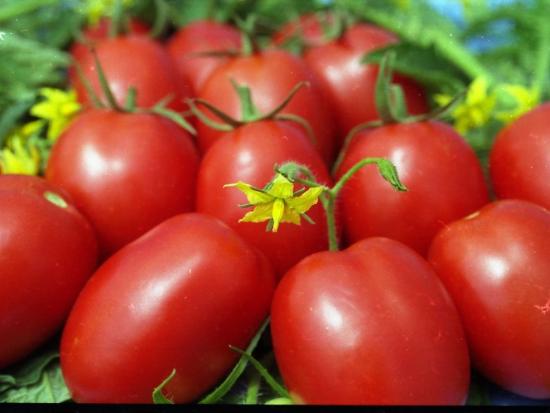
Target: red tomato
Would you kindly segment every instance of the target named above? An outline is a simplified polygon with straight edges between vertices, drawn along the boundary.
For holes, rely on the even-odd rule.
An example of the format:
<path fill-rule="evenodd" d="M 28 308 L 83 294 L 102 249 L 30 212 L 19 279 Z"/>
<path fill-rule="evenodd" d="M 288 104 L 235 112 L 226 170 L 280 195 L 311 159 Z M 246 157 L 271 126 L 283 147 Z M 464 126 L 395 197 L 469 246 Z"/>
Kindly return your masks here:
<path fill-rule="evenodd" d="M 456 308 L 434 272 L 427 262 L 409 248 L 398 242 L 383 238 L 370 238 L 359 242 L 342 252 L 320 252 L 305 258 L 285 275 L 277 287 L 272 306 L 272 338 L 277 363 L 283 378 L 294 400 L 301 403 L 324 404 L 463 404 L 467 395 L 470 369 L 467 345 Z"/>
<path fill-rule="evenodd" d="M 550 309 L 550 246 L 548 239 L 550 232 L 550 213 L 537 205 L 517 200 L 496 201 L 486 206 L 477 213 L 449 225 L 436 236 L 430 250 L 429 259 L 453 298 L 461 315 L 470 347 L 474 364 L 480 372 L 508 390 L 533 398 L 550 398 L 550 327 L 548 320 Z"/>
<path fill-rule="evenodd" d="M 337 173 L 338 177 L 364 157 L 384 157 L 395 163 L 401 181 L 409 188 L 407 192 L 396 192 L 379 174 L 375 168 L 362 168 L 343 189 L 341 195 L 344 223 L 350 243 L 371 236 L 384 236 L 403 242 L 422 254 L 426 253 L 432 238 L 445 224 L 468 215 L 488 202 L 488 192 L 480 164 L 474 152 L 452 128 L 440 122 L 424 122 L 418 123 L 389 125 L 359 133 L 351 144 Z"/>
<path fill-rule="evenodd" d="M 241 239 L 236 233 L 215 218 L 200 214 L 184 214 L 169 219 L 120 251 L 103 264 L 83 290 L 72 311 L 63 334 L 61 346 L 61 362 L 64 377 L 75 401 L 91 403 L 150 403 L 152 390 L 175 368 L 176 375 L 166 388 L 166 395 L 176 402 L 191 402 L 216 383 L 234 363 L 238 355 L 230 349 L 229 344 L 244 349 L 268 313 L 275 282 L 271 268 L 265 258 Z"/>
<path fill-rule="evenodd" d="M 490 172 L 496 194 L 501 198 L 516 198 L 531 201 L 550 209 L 550 125 L 548 120 L 550 116 L 550 103 L 546 103 L 526 114 L 500 132 L 496 139 L 490 155 Z"/>
<path fill-rule="evenodd" d="M 95 268 L 97 257 L 97 243 L 91 226 L 76 209 L 61 190 L 38 177 L 11 175 L 0 175 L 0 264 L 0 336 L 0 369 L 23 358 L 53 335 L 60 328 L 80 290 Z M 52 194 L 59 196 L 59 205 L 47 199 Z"/>
<path fill-rule="evenodd" d="M 393 34 L 375 26 L 364 23 L 355 24 L 345 31 L 340 38 L 330 41 L 323 41 L 321 35 L 323 31 L 321 24 L 316 15 L 309 15 L 301 17 L 301 23 L 307 40 L 315 46 L 307 48 L 304 54 L 305 61 L 318 77 L 335 113 L 341 139 L 355 126 L 361 123 L 378 119 L 378 115 L 375 104 L 375 87 L 378 70 L 376 66 L 363 64 L 359 62 L 365 54 L 374 50 L 397 42 L 398 38 Z M 427 109 L 426 99 L 423 89 L 410 79 L 396 75 L 393 80 L 403 88 L 409 110 L 414 114 L 426 113 Z M 289 27 L 283 29 L 283 33 L 293 29 L 297 23 L 290 23 Z"/>
<path fill-rule="evenodd" d="M 289 113 L 301 116 L 309 122 L 316 136 L 317 146 L 324 159 L 328 162 L 334 157 L 334 126 L 330 111 L 323 98 L 316 79 L 313 74 L 299 58 L 283 51 L 268 51 L 247 57 L 233 58 L 213 72 L 198 94 L 200 98 L 207 100 L 226 113 L 239 119 L 241 115 L 241 107 L 239 98 L 231 83 L 231 79 L 250 88 L 254 102 L 262 113 L 266 113 L 272 110 L 284 100 L 295 85 L 303 81 L 309 81 L 309 87 L 303 87 L 281 113 Z M 203 152 L 211 146 L 213 142 L 219 138 L 223 132 L 215 130 L 199 122 L 197 126 L 199 146 Z"/>
<path fill-rule="evenodd" d="M 323 15 L 315 14 L 306 14 L 299 16 L 299 18 L 286 24 L 277 32 L 273 35 L 273 42 L 275 46 L 283 46 L 286 41 L 292 40 L 293 37 L 299 36 L 304 43 L 304 47 L 319 46 L 323 45 L 327 42 L 323 25 L 323 24 L 327 25 L 327 28 L 335 24 L 334 14 L 330 13 L 324 13 Z"/>
<path fill-rule="evenodd" d="M 213 21 L 197 21 L 191 23 L 180 30 L 171 37 L 168 43 L 168 50 L 176 63 L 179 70 L 183 77 L 189 79 L 196 94 L 214 70 L 225 63 L 227 59 L 220 56 L 212 57 L 205 57 L 197 56 L 198 53 L 206 52 L 240 50 L 241 46 L 241 35 L 237 29 L 229 25 Z"/>
<path fill-rule="evenodd" d="M 330 184 L 329 174 L 322 160 L 301 130 L 286 122 L 264 121 L 245 125 L 219 139 L 204 156 L 200 166 L 197 184 L 197 211 L 212 215 L 220 219 L 230 226 L 246 240 L 261 250 L 270 260 L 279 275 L 283 274 L 293 265 L 310 253 L 326 249 L 328 244 L 325 214 L 319 202 L 307 213 L 317 224 L 303 223 L 299 226 L 291 224 L 282 224 L 276 233 L 266 232 L 265 225 L 256 223 L 237 223 L 248 212 L 237 205 L 247 203 L 246 196 L 236 189 L 222 188 L 226 184 L 236 182 L 240 180 L 261 188 L 274 177 L 274 165 L 292 161 L 307 165 L 316 176 L 319 182 Z"/>
<path fill-rule="evenodd" d="M 122 37 L 101 40 L 96 42 L 95 49 L 109 84 L 118 103 L 123 106 L 128 90 L 133 86 L 137 92 L 137 107 L 151 107 L 166 97 L 172 98 L 167 107 L 178 111 L 187 107 L 183 100 L 191 96 L 191 87 L 187 80 L 178 75 L 177 69 L 169 54 L 161 45 L 145 36 L 130 35 Z M 79 62 L 84 75 L 91 84 L 94 92 L 103 99 L 104 95 L 101 89 L 96 69 L 94 56 L 90 53 L 86 53 Z M 91 104 L 92 101 L 79 77 L 73 71 L 71 82 L 77 93 L 79 101 L 84 104 Z"/>
<path fill-rule="evenodd" d="M 84 58 L 84 56 L 90 54 L 89 46 L 93 46 L 98 41 L 108 38 L 109 28 L 111 20 L 107 18 L 102 18 L 96 25 L 87 27 L 84 30 L 81 35 L 82 41 L 75 41 L 69 49 L 74 61 L 81 62 Z M 145 23 L 135 19 L 131 19 L 128 23 L 128 32 L 132 34 L 142 34 L 144 35 L 148 33 L 150 29 Z M 74 66 L 69 67 L 70 76 L 77 76 L 74 72 Z"/>
<path fill-rule="evenodd" d="M 189 135 L 174 123 L 159 116 L 146 114 L 129 114 L 106 110 L 90 110 L 78 116 L 64 132 L 52 150 L 46 172 L 47 179 L 67 191 L 73 198 L 77 206 L 89 219 L 97 232 L 103 256 L 110 254 L 164 220 L 179 213 L 191 211 L 193 207 L 198 156 Z"/>

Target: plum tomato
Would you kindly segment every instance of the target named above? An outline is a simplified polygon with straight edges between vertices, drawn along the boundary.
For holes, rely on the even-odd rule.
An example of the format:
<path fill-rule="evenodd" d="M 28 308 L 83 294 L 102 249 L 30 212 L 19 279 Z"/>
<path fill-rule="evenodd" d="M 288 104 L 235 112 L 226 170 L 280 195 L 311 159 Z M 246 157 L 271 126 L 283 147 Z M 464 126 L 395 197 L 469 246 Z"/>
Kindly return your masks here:
<path fill-rule="evenodd" d="M 0 368 L 22 359 L 56 333 L 60 329 L 80 291 L 95 269 L 98 253 L 97 242 L 91 225 L 75 208 L 66 194 L 59 188 L 47 182 L 42 178 L 18 175 L 0 175 L 0 268 L 0 336 Z"/>
<path fill-rule="evenodd" d="M 115 98 L 119 105 L 124 105 L 129 89 L 134 87 L 138 95 L 136 102 L 138 107 L 149 108 L 166 98 L 171 99 L 167 107 L 180 112 L 187 107 L 184 100 L 192 96 L 191 87 L 188 81 L 178 74 L 176 66 L 168 52 L 158 43 L 142 35 L 128 35 L 115 38 L 95 41 L 95 50 Z M 105 98 L 100 84 L 93 54 L 86 52 L 78 63 L 84 76 L 88 81 L 97 97 Z M 71 83 L 77 93 L 78 100 L 84 104 L 91 105 L 93 102 L 86 89 L 85 85 L 75 71 L 72 71 Z"/>
<path fill-rule="evenodd" d="M 470 348 L 473 364 L 484 375 L 509 391 L 533 398 L 550 398 L 550 325 L 548 321 L 550 314 L 550 212 L 535 204 L 520 200 L 501 200 L 490 204 L 468 217 L 448 225 L 435 237 L 429 252 L 429 260 L 450 293 L 460 313 Z"/>
<path fill-rule="evenodd" d="M 500 132 L 497 136 L 490 154 L 490 174 L 494 189 L 499 198 L 511 198 L 522 199 L 536 203 L 550 210 L 550 125 L 548 120 L 550 116 L 550 103 L 545 103 L 521 117 Z"/>
<path fill-rule="evenodd" d="M 415 123 L 386 125 L 379 128 L 360 132 L 351 143 L 337 172 L 338 178 L 360 159 L 367 157 L 381 157 L 389 159 L 396 167 L 400 178 L 407 188 L 408 192 L 399 192 L 390 187 L 373 168 L 364 168 L 353 177 L 342 190 L 340 199 L 345 230 L 350 242 L 371 236 L 383 236 L 403 242 L 422 254 L 426 254 L 432 238 L 445 224 L 465 216 L 489 202 L 487 188 L 480 163 L 471 147 L 451 127 L 439 122 L 430 121 Z"/>
<path fill-rule="evenodd" d="M 341 252 L 321 252 L 308 256 L 286 273 L 276 289 L 272 307 L 271 329 L 275 356 L 284 381 L 295 402 L 313 404 L 460 404 L 465 402 L 468 390 L 470 371 L 468 350 L 457 310 L 445 289 L 428 262 L 404 244 L 385 238 L 364 239 Z"/>
<path fill-rule="evenodd" d="M 91 109 L 80 114 L 62 134 L 53 148 L 46 170 L 46 179 L 69 192 L 77 206 L 90 221 L 97 232 L 102 256 L 107 256 L 169 217 L 193 210 L 196 175 L 199 161 L 197 152 L 188 133 L 171 121 L 156 115 L 141 113 L 121 113 L 116 111 Z"/>
<path fill-rule="evenodd" d="M 203 157 L 198 174 L 197 187 L 197 211 L 212 215 L 222 220 L 249 242 L 261 250 L 270 260 L 279 276 L 301 259 L 311 253 L 326 249 L 328 244 L 327 236 L 326 221 L 322 206 L 318 203 L 307 213 L 316 223 L 303 223 L 299 226 L 293 225 L 282 225 L 276 233 L 266 231 L 264 225 L 253 223 L 238 223 L 246 211 L 238 206 L 247 202 L 246 196 L 236 189 L 222 188 L 226 184 L 242 181 L 261 188 L 274 177 L 274 165 L 292 161 L 304 164 L 310 168 L 320 183 L 329 184 L 331 180 L 327 168 L 303 131 L 288 122 L 262 121 L 244 125 L 218 139 Z"/>
<path fill-rule="evenodd" d="M 308 66 L 315 72 L 335 114 L 340 136 L 342 140 L 353 127 L 361 123 L 378 119 L 378 115 L 375 103 L 375 86 L 379 68 L 375 65 L 361 63 L 361 59 L 365 54 L 374 50 L 397 42 L 398 38 L 394 34 L 373 25 L 365 23 L 357 23 L 346 29 L 339 38 L 331 40 L 322 40 L 323 29 L 319 18 L 315 15 L 307 15 L 302 17 L 299 23 L 310 46 L 306 48 L 303 57 Z M 393 81 L 403 88 L 407 105 L 411 113 L 416 114 L 425 113 L 427 109 L 426 97 L 422 88 L 411 79 L 395 74 Z M 291 33 L 298 23 L 292 21 L 289 27 L 283 28 L 281 33 Z M 334 24 L 334 20 L 329 16 L 327 24 Z"/>
<path fill-rule="evenodd" d="M 73 59 L 73 61 L 80 62 L 84 59 L 84 56 L 90 53 L 89 46 L 95 46 L 95 42 L 105 39 L 109 37 L 109 27 L 111 23 L 111 19 L 107 18 L 103 18 L 96 24 L 85 28 L 81 34 L 80 38 L 73 43 L 70 48 L 70 53 Z M 150 29 L 145 23 L 135 19 L 130 19 L 128 22 L 128 33 L 146 35 Z M 74 64 L 69 69 L 71 77 L 76 76 Z"/>
<path fill-rule="evenodd" d="M 334 140 L 335 127 L 330 110 L 321 92 L 317 80 L 312 72 L 301 59 L 285 51 L 265 51 L 249 56 L 232 58 L 226 63 L 215 70 L 198 93 L 198 97 L 208 101 L 226 113 L 238 119 L 242 116 L 240 100 L 232 85 L 231 80 L 250 88 L 253 100 L 260 112 L 265 113 L 269 112 L 286 99 L 292 88 L 300 82 L 308 82 L 308 86 L 301 88 L 281 113 L 298 115 L 308 121 L 316 137 L 316 146 L 327 163 L 331 161 L 335 155 Z M 199 146 L 203 154 L 222 133 L 200 122 L 197 126 Z"/>
<path fill-rule="evenodd" d="M 241 46 L 241 35 L 237 29 L 229 25 L 214 21 L 201 20 L 193 22 L 182 28 L 169 39 L 167 46 L 169 52 L 173 58 L 182 76 L 191 82 L 195 95 L 199 91 L 207 79 L 214 70 L 225 63 L 228 60 L 222 56 L 199 56 L 198 53 L 211 52 L 219 52 L 240 50 Z"/>
<path fill-rule="evenodd" d="M 218 382 L 236 361 L 239 355 L 230 349 L 229 345 L 244 349 L 268 314 L 275 283 L 273 272 L 266 258 L 220 221 L 207 215 L 192 213 L 172 217 L 122 249 L 105 262 L 92 277 L 77 300 L 64 330 L 61 345 L 61 365 L 66 382 L 74 401 L 89 403 L 151 403 L 151 393 L 175 368 L 176 374 L 164 389 L 165 395 L 176 403 L 191 402 Z"/>

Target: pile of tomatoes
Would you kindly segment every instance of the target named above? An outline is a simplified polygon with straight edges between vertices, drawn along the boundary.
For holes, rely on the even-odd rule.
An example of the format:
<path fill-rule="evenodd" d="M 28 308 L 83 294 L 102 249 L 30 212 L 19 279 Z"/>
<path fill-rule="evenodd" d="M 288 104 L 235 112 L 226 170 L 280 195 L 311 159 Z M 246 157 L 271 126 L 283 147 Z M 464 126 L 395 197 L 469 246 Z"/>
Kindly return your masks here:
<path fill-rule="evenodd" d="M 278 369 L 294 403 L 320 404 L 463 404 L 467 398 L 471 367 L 506 389 L 533 398 L 550 398 L 550 157 L 550 104 L 543 104 L 498 133 L 491 154 L 488 178 L 470 145 L 450 126 L 436 119 L 375 124 L 344 141 L 354 126 L 379 119 L 375 96 L 378 67 L 360 62 L 365 53 L 398 41 L 393 34 L 365 22 L 348 26 L 330 40 L 323 36 L 325 22 L 310 14 L 280 29 L 267 49 L 259 50 L 230 25 L 211 21 L 192 22 L 162 43 L 147 37 L 148 26 L 133 20 L 124 34 L 108 38 L 108 20 L 84 32 L 82 41 L 73 44 L 70 81 L 85 109 L 74 119 L 53 147 L 44 177 L 0 175 L 0 335 L 0 369 L 22 360 L 62 328 L 60 350 L 63 376 L 75 402 L 150 403 L 152 390 L 175 370 L 175 374 L 162 390 L 166 398 L 179 403 L 196 401 L 225 377 L 240 356 L 229 347 L 245 348 L 267 317 L 271 319 L 271 342 Z M 330 187 L 357 162 L 370 156 L 390 159 L 408 191 L 397 192 L 372 168 L 362 168 L 346 183 L 337 202 L 335 221 L 341 251 L 328 251 L 329 228 L 320 202 L 307 213 L 315 223 L 282 224 L 276 232 L 266 231 L 263 223 L 238 223 L 245 213 L 246 196 L 223 185 L 241 181 L 262 189 L 274 177 L 274 166 L 290 161 L 307 166 L 319 183 Z M 421 85 L 397 73 L 392 80 L 401 87 L 411 114 L 422 114 L 429 108 Z M 300 57 L 278 47 L 297 32 L 306 46 Z M 186 117 L 193 126 L 186 129 L 161 113 L 189 114 L 189 104 L 203 115 Z M 245 105 L 236 85 L 247 86 L 254 106 Z M 305 82 L 276 114 L 271 113 L 300 82 Z M 149 110 L 163 100 L 162 110 Z M 101 87 L 103 73 L 110 88 Z"/>

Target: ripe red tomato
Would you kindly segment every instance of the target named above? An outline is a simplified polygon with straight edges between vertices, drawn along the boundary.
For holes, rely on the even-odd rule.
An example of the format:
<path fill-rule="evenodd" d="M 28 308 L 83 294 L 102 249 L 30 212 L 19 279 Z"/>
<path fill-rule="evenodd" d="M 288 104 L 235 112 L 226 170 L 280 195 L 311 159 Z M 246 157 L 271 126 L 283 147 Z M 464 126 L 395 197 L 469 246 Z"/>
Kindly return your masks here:
<path fill-rule="evenodd" d="M 205 52 L 241 50 L 241 35 L 237 29 L 229 25 L 214 21 L 195 21 L 181 29 L 170 38 L 167 46 L 169 52 L 173 58 L 181 74 L 190 81 L 196 94 L 214 70 L 225 63 L 228 59 L 220 56 L 213 57 L 196 56 L 197 53 Z"/>
<path fill-rule="evenodd" d="M 77 206 L 90 221 L 97 232 L 103 256 L 110 254 L 164 220 L 179 213 L 191 211 L 193 207 L 196 175 L 198 167 L 198 156 L 189 135 L 174 123 L 159 116 L 147 114 L 129 114 L 106 110 L 90 110 L 79 115 L 63 133 L 54 147 L 47 166 L 46 176 L 48 180 L 66 190 L 73 198 Z"/>
<path fill-rule="evenodd" d="M 315 72 L 334 111 L 341 139 L 355 126 L 361 123 L 378 119 L 378 115 L 375 104 L 375 87 L 378 69 L 375 65 L 368 65 L 360 63 L 361 58 L 367 53 L 379 48 L 398 42 L 398 38 L 394 34 L 372 25 L 364 23 L 358 23 L 345 30 L 341 37 L 330 41 L 322 40 L 323 29 L 317 15 L 306 15 L 301 18 L 300 24 L 307 39 L 312 46 L 305 49 L 304 58 L 309 67 Z M 425 94 L 422 88 L 413 81 L 403 76 L 395 75 L 393 80 L 403 88 L 407 104 L 411 113 L 416 114 L 425 113 L 427 109 Z M 287 28 L 283 28 L 282 33 L 294 31 L 297 23 L 292 21 Z M 334 20 L 330 18 L 326 21 L 330 24 Z M 278 34 L 279 42 L 282 35 Z"/>
<path fill-rule="evenodd" d="M 276 360 L 284 381 L 296 402 L 315 404 L 460 404 L 465 402 L 468 389 L 470 368 L 467 347 L 457 310 L 430 265 L 411 249 L 398 242 L 383 238 L 371 238 L 358 242 L 342 252 L 320 252 L 305 258 L 285 275 L 277 287 L 272 306 L 272 337 Z"/>
<path fill-rule="evenodd" d="M 323 98 L 316 79 L 310 69 L 297 57 L 283 51 L 267 51 L 251 56 L 230 59 L 227 63 L 215 70 L 198 93 L 198 97 L 207 100 L 226 113 L 238 119 L 241 117 L 241 105 L 238 96 L 231 83 L 231 79 L 250 88 L 254 102 L 262 113 L 266 113 L 272 110 L 284 100 L 294 86 L 303 81 L 309 82 L 309 86 L 300 90 L 282 112 L 299 115 L 309 122 L 316 136 L 317 146 L 324 159 L 328 162 L 334 157 L 334 125 L 329 108 Z M 215 130 L 200 122 L 197 124 L 199 146 L 204 153 L 223 132 Z"/>
<path fill-rule="evenodd" d="M 422 254 L 426 254 L 431 240 L 438 230 L 448 223 L 463 217 L 476 210 L 488 202 L 488 192 L 480 164 L 474 152 L 452 128 L 440 122 L 423 122 L 419 123 L 389 125 L 359 133 L 351 144 L 337 173 L 338 178 L 360 159 L 367 157 L 384 157 L 395 163 L 401 181 L 409 188 L 407 192 L 397 192 L 386 183 L 374 168 L 363 168 L 344 186 L 340 197 L 343 210 L 344 227 L 351 243 L 370 236 L 384 236 L 403 242 Z"/>
<path fill-rule="evenodd" d="M 274 165 L 292 161 L 307 165 L 321 183 L 330 184 L 330 177 L 328 171 L 321 158 L 300 129 L 287 122 L 264 121 L 245 125 L 227 134 L 214 143 L 202 160 L 198 174 L 197 187 L 197 211 L 212 215 L 220 219 L 230 226 L 252 245 L 260 249 L 270 260 L 279 276 L 304 257 L 314 252 L 326 249 L 328 244 L 326 222 L 322 206 L 318 203 L 307 214 L 315 221 L 314 225 L 305 222 L 298 226 L 291 224 L 283 224 L 276 233 L 266 232 L 265 225 L 254 223 L 237 223 L 248 212 L 237 205 L 247 203 L 246 196 L 236 189 L 222 188 L 226 184 L 242 181 L 261 188 L 274 177 Z"/>
<path fill-rule="evenodd" d="M 60 328 L 80 290 L 95 268 L 97 259 L 97 243 L 91 226 L 76 209 L 62 190 L 38 177 L 11 175 L 0 175 L 0 184 L 0 286 L 0 369 L 23 358 L 53 335 Z M 58 205 L 47 198 L 53 196 L 58 196 Z"/>
<path fill-rule="evenodd" d="M 237 356 L 228 345 L 245 348 L 268 313 L 275 282 L 271 267 L 265 258 L 241 239 L 236 233 L 215 218 L 200 214 L 182 214 L 169 219 L 120 251 L 103 264 L 90 280 L 76 302 L 63 333 L 61 348 L 61 362 L 64 377 L 75 401 L 93 403 L 150 403 L 152 390 L 175 368 L 177 374 L 166 387 L 166 395 L 176 402 L 191 402 L 216 383 L 236 360 Z"/>
<path fill-rule="evenodd" d="M 84 29 L 81 35 L 81 40 L 77 40 L 70 46 L 70 52 L 74 61 L 81 62 L 84 58 L 84 56 L 90 53 L 89 46 L 94 46 L 97 41 L 108 38 L 109 28 L 112 21 L 108 18 L 103 18 L 95 25 L 87 27 Z M 135 19 L 130 19 L 128 23 L 128 32 L 132 34 L 140 34 L 144 35 L 148 33 L 150 29 L 145 23 Z M 70 76 L 76 76 L 73 65 L 69 69 L 71 73 Z"/>
<path fill-rule="evenodd" d="M 550 125 L 548 121 L 550 114 L 550 103 L 545 103 L 518 119 L 499 133 L 490 154 L 490 170 L 492 182 L 497 196 L 501 198 L 516 198 L 531 201 L 550 209 Z"/>
<path fill-rule="evenodd" d="M 130 35 L 116 38 L 97 41 L 95 47 L 97 55 L 116 100 L 120 105 L 124 105 L 128 90 L 133 86 L 137 92 L 137 107 L 151 107 L 166 97 L 172 98 L 167 106 L 172 109 L 179 110 L 186 108 L 185 98 L 191 97 L 191 87 L 188 81 L 179 75 L 176 67 L 169 54 L 161 45 L 145 36 Z M 85 53 L 79 63 L 83 73 L 90 83 L 94 91 L 100 98 L 105 98 L 100 86 L 94 56 L 90 53 Z M 81 103 L 91 105 L 92 101 L 79 77 L 73 72 L 70 80 L 77 93 L 78 98 Z"/>
<path fill-rule="evenodd" d="M 547 350 L 550 345 L 550 327 L 548 320 L 550 309 L 550 246 L 548 239 L 550 232 L 550 213 L 543 208 L 529 202 L 517 200 L 504 200 L 489 204 L 475 214 L 447 226 L 435 237 L 429 253 L 429 259 L 453 298 L 462 318 L 475 367 L 490 379 L 509 390 L 533 398 L 550 398 L 550 355 Z"/>

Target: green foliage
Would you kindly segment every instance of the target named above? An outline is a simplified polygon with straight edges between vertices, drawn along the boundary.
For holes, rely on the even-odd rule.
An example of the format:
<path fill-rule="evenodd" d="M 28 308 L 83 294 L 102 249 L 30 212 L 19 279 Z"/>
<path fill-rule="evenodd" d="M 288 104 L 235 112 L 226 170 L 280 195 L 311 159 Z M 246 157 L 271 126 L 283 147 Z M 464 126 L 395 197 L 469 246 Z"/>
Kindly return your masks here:
<path fill-rule="evenodd" d="M 0 375 L 0 402 L 17 403 L 58 403 L 70 400 L 70 395 L 63 379 L 59 362 L 59 355 L 57 351 L 53 350 L 46 350 L 22 363 L 17 365 Z"/>

